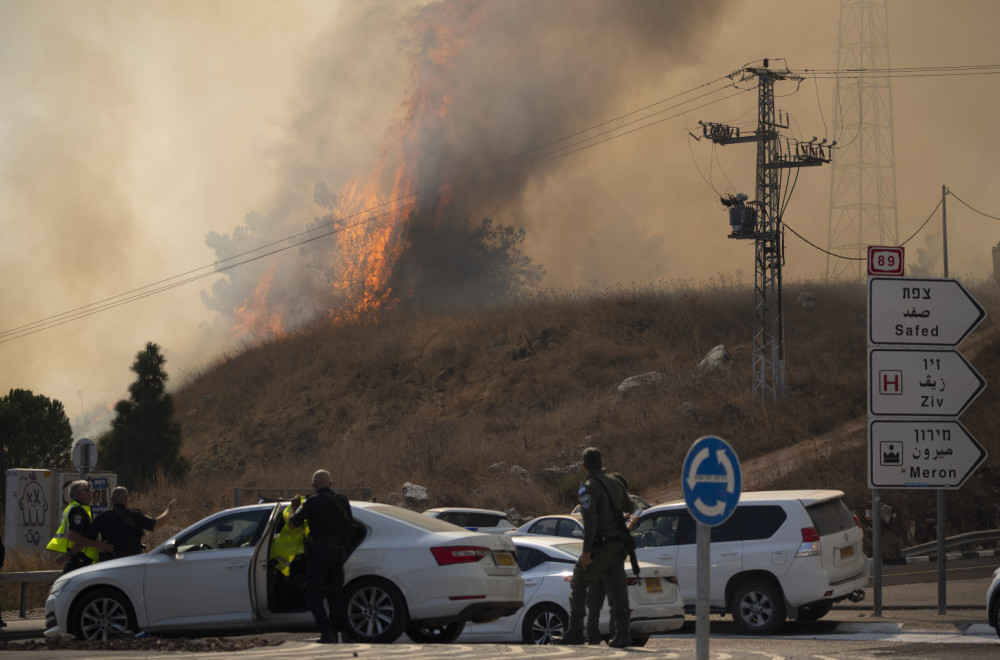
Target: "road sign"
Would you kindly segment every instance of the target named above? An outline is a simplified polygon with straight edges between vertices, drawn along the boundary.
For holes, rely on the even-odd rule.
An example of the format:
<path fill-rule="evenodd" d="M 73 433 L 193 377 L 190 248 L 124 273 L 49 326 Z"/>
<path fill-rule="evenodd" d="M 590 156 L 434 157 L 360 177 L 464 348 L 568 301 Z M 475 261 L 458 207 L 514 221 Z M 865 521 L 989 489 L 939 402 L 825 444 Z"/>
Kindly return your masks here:
<path fill-rule="evenodd" d="M 875 246 L 868 246 L 868 276 L 892 276 L 901 277 L 904 273 L 904 247 Z"/>
<path fill-rule="evenodd" d="M 685 460 L 682 472 L 682 486 L 687 508 L 696 521 L 708 526 L 716 526 L 726 521 L 738 503 L 742 487 L 739 461 L 731 446 L 723 439 L 712 436 L 706 436 L 699 439 L 691 446 Z"/>
<path fill-rule="evenodd" d="M 869 488 L 914 488 L 957 489 L 987 457 L 987 452 L 957 420 L 873 420 L 869 426 L 869 436 L 873 450 L 870 454 Z"/>
<path fill-rule="evenodd" d="M 869 352 L 869 412 L 873 415 L 915 416 L 922 417 L 947 417 L 960 415 L 985 387 L 985 381 L 957 350 L 936 350 L 932 348 L 927 350 L 913 349 L 874 349 Z"/>
<path fill-rule="evenodd" d="M 80 438 L 74 445 L 72 452 L 72 458 L 74 466 L 81 475 L 89 474 L 96 466 L 97 458 L 97 446 L 88 438 Z"/>
<path fill-rule="evenodd" d="M 985 311 L 971 296 L 958 281 L 950 279 L 927 279 L 874 277 L 869 279 L 869 341 L 873 344 L 905 344 L 943 346 L 956 346 L 985 318 Z"/>

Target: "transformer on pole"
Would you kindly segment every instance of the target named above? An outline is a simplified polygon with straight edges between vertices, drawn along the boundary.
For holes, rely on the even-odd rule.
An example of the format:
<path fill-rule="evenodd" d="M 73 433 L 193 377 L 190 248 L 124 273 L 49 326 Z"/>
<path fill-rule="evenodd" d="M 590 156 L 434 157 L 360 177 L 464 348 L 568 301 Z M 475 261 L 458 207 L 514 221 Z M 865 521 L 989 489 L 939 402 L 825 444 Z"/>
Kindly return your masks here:
<path fill-rule="evenodd" d="M 782 299 L 783 237 L 780 198 L 781 186 L 780 169 L 820 165 L 830 162 L 829 151 L 833 144 L 827 145 L 825 137 L 821 142 L 816 138 L 808 142 L 786 139 L 784 149 L 779 140 L 779 129 L 788 129 L 787 116 L 783 122 L 776 114 L 774 106 L 774 82 L 781 80 L 802 80 L 790 71 L 771 69 L 766 58 L 761 67 L 746 67 L 732 75 L 741 74 L 743 81 L 755 77 L 758 82 L 758 124 L 754 134 L 741 135 L 739 130 L 722 124 L 701 122 L 704 137 L 722 145 L 755 141 L 757 148 L 756 171 L 756 197 L 751 203 L 744 194 L 722 198 L 722 203 L 729 208 L 731 232 L 729 238 L 755 240 L 755 276 L 754 347 L 752 365 L 753 390 L 763 400 L 776 398 L 785 393 L 785 360 L 783 336 Z"/>

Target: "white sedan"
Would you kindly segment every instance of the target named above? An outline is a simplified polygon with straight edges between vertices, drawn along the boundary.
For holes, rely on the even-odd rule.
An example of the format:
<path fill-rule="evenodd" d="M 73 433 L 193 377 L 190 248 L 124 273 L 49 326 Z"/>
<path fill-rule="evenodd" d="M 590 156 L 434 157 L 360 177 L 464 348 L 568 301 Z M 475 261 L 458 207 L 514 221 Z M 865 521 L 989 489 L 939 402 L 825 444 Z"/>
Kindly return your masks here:
<path fill-rule="evenodd" d="M 269 559 L 270 546 L 284 525 L 281 514 L 288 502 L 273 502 L 235 508 L 216 513 L 185 529 L 146 554 L 104 562 L 63 575 L 53 583 L 45 605 L 46 636 L 73 635 L 82 639 L 107 639 L 132 631 L 172 632 L 315 628 L 311 613 L 305 607 L 303 561 L 293 562 L 290 577 L 283 576 Z M 517 612 L 523 603 L 523 584 L 512 540 L 502 535 L 470 532 L 431 517 L 385 504 L 352 501 L 355 523 L 354 538 L 345 568 L 344 600 L 349 628 L 346 635 L 357 642 L 391 643 L 405 632 L 415 641 L 453 641 L 468 621 L 486 621 Z"/>
<path fill-rule="evenodd" d="M 537 535 L 548 536 L 554 536 L 583 539 L 584 534 L 583 529 L 582 514 L 555 514 L 536 517 L 517 528 L 506 533 L 511 536 Z"/>
<path fill-rule="evenodd" d="M 517 559 L 525 580 L 524 607 L 514 614 L 492 622 L 467 625 L 458 640 L 465 642 L 512 642 L 530 644 L 549 644 L 554 637 L 562 636 L 568 627 L 569 587 L 574 565 L 582 550 L 582 541 L 566 538 L 526 535 L 512 537 L 517 547 Z M 630 608 L 630 629 L 633 645 L 642 647 L 651 635 L 680 629 L 684 622 L 684 609 L 673 568 L 640 562 L 640 573 L 637 578 L 627 567 L 628 592 Z M 610 611 L 606 600 L 600 619 L 602 637 L 610 637 Z"/>

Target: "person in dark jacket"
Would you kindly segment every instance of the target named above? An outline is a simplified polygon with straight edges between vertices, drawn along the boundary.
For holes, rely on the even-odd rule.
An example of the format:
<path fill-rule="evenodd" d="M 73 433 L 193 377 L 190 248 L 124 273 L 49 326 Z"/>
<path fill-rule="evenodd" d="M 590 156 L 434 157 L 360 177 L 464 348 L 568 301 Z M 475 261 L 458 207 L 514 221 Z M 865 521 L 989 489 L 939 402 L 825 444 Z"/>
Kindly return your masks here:
<path fill-rule="evenodd" d="M 315 490 L 289 519 L 288 524 L 291 530 L 308 523 L 309 534 L 305 542 L 306 568 L 306 603 L 313 615 L 321 634 L 317 642 L 324 644 L 339 642 L 338 632 L 347 632 L 342 593 L 350 530 L 353 519 L 349 500 L 345 496 L 333 492 L 330 474 L 325 470 L 317 470 L 313 475 L 312 484 Z"/>
<path fill-rule="evenodd" d="M 153 531 L 161 526 L 170 515 L 171 507 L 176 501 L 172 500 L 161 514 L 155 518 L 148 517 L 138 510 L 129 508 L 129 493 L 125 487 L 117 486 L 111 492 L 111 508 L 98 515 L 87 529 L 87 537 L 91 539 L 101 538 L 113 546 L 113 551 L 100 553 L 99 560 L 102 561 L 139 554 L 144 550 L 141 540 L 145 531 Z"/>
<path fill-rule="evenodd" d="M 626 533 L 623 523 L 623 515 L 634 513 L 634 506 L 626 490 L 618 480 L 609 476 L 603 469 L 601 452 L 592 446 L 583 452 L 583 464 L 589 475 L 578 491 L 584 526 L 583 550 L 575 566 L 570 583 L 570 619 L 568 629 L 563 637 L 556 640 L 557 644 L 579 645 L 585 643 L 584 626 L 588 588 L 595 580 L 601 580 L 609 600 L 614 637 L 609 641 L 609 646 L 623 648 L 631 645 L 629 609 L 624 562 L 627 556 Z"/>

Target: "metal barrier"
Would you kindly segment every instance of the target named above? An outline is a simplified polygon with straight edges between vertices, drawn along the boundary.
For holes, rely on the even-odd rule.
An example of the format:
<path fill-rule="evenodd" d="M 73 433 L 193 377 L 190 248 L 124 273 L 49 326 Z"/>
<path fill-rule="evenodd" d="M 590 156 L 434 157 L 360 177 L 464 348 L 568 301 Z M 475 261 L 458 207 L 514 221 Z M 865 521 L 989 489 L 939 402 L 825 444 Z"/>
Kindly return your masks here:
<path fill-rule="evenodd" d="M 945 543 L 946 549 L 950 549 L 984 541 L 996 541 L 1000 540 L 1000 529 L 970 532 L 946 538 Z M 937 547 L 937 541 L 930 542 L 906 548 L 901 550 L 902 556 L 912 556 L 921 555 L 929 551 L 936 551 Z"/>
<path fill-rule="evenodd" d="M 26 604 L 25 606 L 27 584 L 30 582 L 54 582 L 63 572 L 59 570 L 43 571 L 11 572 L 8 573 L 0 572 L 0 582 L 5 582 L 20 583 L 21 587 L 20 596 L 20 618 L 26 618 Z"/>
<path fill-rule="evenodd" d="M 254 487 L 234 488 L 234 506 L 241 506 L 241 492 L 250 494 L 253 503 L 268 501 L 287 500 L 298 494 L 309 495 L 316 491 L 312 486 L 302 488 Z M 348 488 L 332 487 L 334 491 L 345 495 L 350 499 L 354 500 L 373 501 L 372 490 L 368 487 Z"/>

